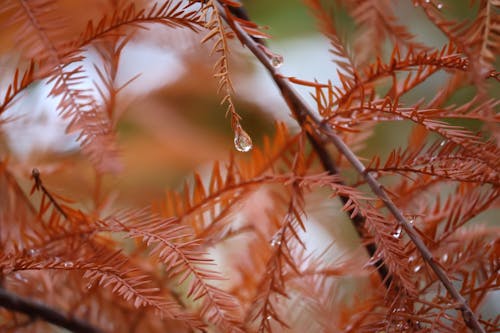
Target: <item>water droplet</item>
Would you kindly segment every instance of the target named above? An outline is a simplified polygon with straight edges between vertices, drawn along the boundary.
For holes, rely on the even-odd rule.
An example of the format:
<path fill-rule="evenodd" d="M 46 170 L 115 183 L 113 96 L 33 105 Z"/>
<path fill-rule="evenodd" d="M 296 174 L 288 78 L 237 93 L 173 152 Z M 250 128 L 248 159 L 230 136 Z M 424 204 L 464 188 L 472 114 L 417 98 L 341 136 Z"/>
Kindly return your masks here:
<path fill-rule="evenodd" d="M 93 288 L 94 284 L 93 283 L 89 283 L 88 285 L 87 283 L 86 289 L 89 290 Z"/>
<path fill-rule="evenodd" d="M 443 4 L 442 3 L 438 3 L 437 5 L 437 9 L 440 10 L 443 8 Z"/>
<path fill-rule="evenodd" d="M 68 262 L 64 262 L 63 265 L 64 268 L 72 268 L 74 265 L 74 263 L 70 261 L 66 261 Z"/>
<path fill-rule="evenodd" d="M 442 260 L 445 264 L 446 263 L 448 259 L 448 255 L 446 252 L 444 255 L 443 253 Z"/>
<path fill-rule="evenodd" d="M 400 227 L 398 227 L 396 231 L 396 232 L 393 233 L 392 236 L 397 239 L 399 239 L 401 235 L 402 231 L 402 228 Z"/>
<path fill-rule="evenodd" d="M 28 252 L 29 255 L 33 257 L 34 256 L 40 255 L 38 254 L 41 252 L 37 249 L 29 249 Z"/>
<path fill-rule="evenodd" d="M 252 141 L 250 137 L 241 127 L 241 126 L 237 125 L 237 127 L 235 131 L 234 142 L 235 147 L 237 151 L 243 152 L 247 152 L 251 150 L 252 148 Z"/>
<path fill-rule="evenodd" d="M 409 257 L 408 260 L 409 263 L 413 262 L 415 259 L 415 255 L 414 257 L 413 255 Z"/>
<path fill-rule="evenodd" d="M 420 271 L 421 269 L 421 265 L 417 265 L 414 269 L 413 271 L 416 273 Z"/>
<path fill-rule="evenodd" d="M 425 0 L 426 3 L 430 3 L 432 1 L 428 0 Z"/>
<path fill-rule="evenodd" d="M 272 318 L 269 314 L 266 318 L 266 320 L 271 320 Z"/>
<path fill-rule="evenodd" d="M 281 244 L 281 231 L 278 231 L 273 237 L 270 243 L 271 246 L 273 247 L 280 246 Z"/>
<path fill-rule="evenodd" d="M 440 142 L 440 145 L 441 147 L 445 145 L 446 144 L 446 140 L 444 140 Z"/>
<path fill-rule="evenodd" d="M 273 67 L 278 68 L 283 64 L 284 60 L 283 56 L 276 54 L 274 54 L 271 59 L 271 63 Z"/>

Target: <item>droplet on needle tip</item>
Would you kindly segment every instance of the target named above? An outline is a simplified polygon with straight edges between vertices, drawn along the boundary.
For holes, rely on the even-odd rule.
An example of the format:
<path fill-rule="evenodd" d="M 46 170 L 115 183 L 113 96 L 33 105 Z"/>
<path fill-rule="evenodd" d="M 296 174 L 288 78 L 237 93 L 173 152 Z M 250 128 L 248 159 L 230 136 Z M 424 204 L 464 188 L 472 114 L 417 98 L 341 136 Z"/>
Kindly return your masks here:
<path fill-rule="evenodd" d="M 238 125 L 235 131 L 234 142 L 235 147 L 237 151 L 243 152 L 247 152 L 251 150 L 252 148 L 252 141 L 250 136 Z"/>

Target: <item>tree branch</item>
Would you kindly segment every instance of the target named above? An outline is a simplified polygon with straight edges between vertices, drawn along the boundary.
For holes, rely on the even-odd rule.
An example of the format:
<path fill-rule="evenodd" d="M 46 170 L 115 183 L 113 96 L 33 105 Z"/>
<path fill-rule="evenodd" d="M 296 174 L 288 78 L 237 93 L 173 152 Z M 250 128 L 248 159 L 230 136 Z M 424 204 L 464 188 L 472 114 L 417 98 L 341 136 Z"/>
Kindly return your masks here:
<path fill-rule="evenodd" d="M 9 292 L 1 287 L 0 290 L 0 306 L 5 308 L 8 310 L 22 313 L 32 318 L 37 318 L 52 324 L 77 333 L 102 333 L 103 331 L 93 326 L 86 322 L 76 318 L 73 318 L 39 302 L 24 298 Z"/>
<path fill-rule="evenodd" d="M 423 258 L 436 275 L 447 290 L 457 303 L 457 307 L 462 313 L 463 318 L 466 325 L 475 332 L 485 333 L 484 328 L 480 324 L 478 319 L 468 304 L 466 300 L 453 285 L 446 273 L 437 263 L 431 252 L 422 240 L 413 227 L 406 219 L 398 208 L 389 197 L 382 186 L 370 173 L 366 171 L 365 167 L 362 163 L 352 151 L 334 131 L 318 117 L 317 117 L 313 111 L 304 101 L 287 80 L 281 76 L 263 50 L 240 26 L 238 22 L 229 20 L 224 14 L 223 6 L 219 3 L 218 4 L 221 8 L 220 12 L 241 41 L 267 69 L 278 86 L 284 98 L 303 129 L 314 135 L 314 129 L 317 129 L 327 136 L 335 146 L 346 158 L 358 173 L 363 176 L 373 192 L 383 203 L 407 234 L 421 254 Z"/>

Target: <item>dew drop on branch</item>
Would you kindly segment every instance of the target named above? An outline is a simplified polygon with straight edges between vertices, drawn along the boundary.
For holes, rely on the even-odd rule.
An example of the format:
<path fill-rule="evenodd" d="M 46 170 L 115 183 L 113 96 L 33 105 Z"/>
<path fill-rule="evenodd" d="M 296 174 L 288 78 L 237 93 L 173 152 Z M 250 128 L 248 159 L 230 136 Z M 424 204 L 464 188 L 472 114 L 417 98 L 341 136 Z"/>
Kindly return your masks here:
<path fill-rule="evenodd" d="M 72 268 L 74 265 L 74 263 L 70 261 L 66 261 L 68 262 L 64 262 L 63 265 L 64 268 Z"/>
<path fill-rule="evenodd" d="M 437 5 L 437 9 L 440 10 L 443 8 L 443 4 L 442 3 L 438 3 Z"/>
<path fill-rule="evenodd" d="M 400 227 L 398 227 L 396 231 L 396 232 L 393 233 L 392 236 L 397 239 L 399 239 L 401 235 L 402 231 L 402 228 Z"/>
<path fill-rule="evenodd" d="M 283 56 L 282 56 L 278 54 L 274 54 L 271 58 L 271 63 L 273 67 L 278 68 L 283 64 L 284 60 Z"/>
<path fill-rule="evenodd" d="M 234 141 L 235 149 L 241 152 L 247 152 L 251 150 L 252 148 L 252 141 L 250 136 L 242 129 L 240 125 L 237 125 L 235 132 Z"/>

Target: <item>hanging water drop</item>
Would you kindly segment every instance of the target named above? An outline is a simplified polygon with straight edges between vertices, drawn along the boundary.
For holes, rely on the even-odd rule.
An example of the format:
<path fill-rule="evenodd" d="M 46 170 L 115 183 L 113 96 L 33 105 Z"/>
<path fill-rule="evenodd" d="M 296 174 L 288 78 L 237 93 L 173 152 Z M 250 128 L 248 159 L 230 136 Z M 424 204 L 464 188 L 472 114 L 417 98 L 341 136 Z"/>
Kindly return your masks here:
<path fill-rule="evenodd" d="M 274 54 L 271 59 L 271 63 L 273 67 L 278 68 L 283 64 L 284 60 L 283 56 L 282 56 L 278 54 Z"/>
<path fill-rule="evenodd" d="M 442 3 L 438 3 L 437 5 L 437 9 L 440 10 L 443 8 L 443 4 Z"/>
<path fill-rule="evenodd" d="M 421 265 L 419 265 L 417 266 L 412 270 L 416 273 L 419 272 L 421 269 L 422 268 Z"/>
<path fill-rule="evenodd" d="M 401 227 L 398 227 L 396 231 L 396 232 L 393 233 L 392 236 L 397 239 L 399 239 L 401 235 L 402 229 Z"/>
<path fill-rule="evenodd" d="M 241 152 L 247 152 L 251 150 L 252 148 L 252 141 L 249 135 L 242 129 L 240 125 L 237 125 L 236 129 L 235 130 L 234 143 L 236 150 L 240 151 Z"/>

